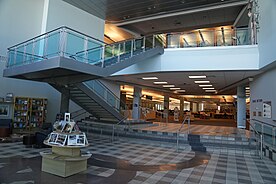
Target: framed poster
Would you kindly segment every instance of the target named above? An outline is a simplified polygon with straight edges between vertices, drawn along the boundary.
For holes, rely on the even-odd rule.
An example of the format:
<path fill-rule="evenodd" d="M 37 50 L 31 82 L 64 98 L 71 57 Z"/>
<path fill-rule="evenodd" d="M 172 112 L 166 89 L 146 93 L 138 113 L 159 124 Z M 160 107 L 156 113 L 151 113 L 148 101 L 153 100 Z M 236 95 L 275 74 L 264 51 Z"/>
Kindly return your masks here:
<path fill-rule="evenodd" d="M 0 105 L 0 116 L 9 116 L 9 105 Z"/>
<path fill-rule="evenodd" d="M 271 108 L 271 101 L 264 101 L 263 104 L 263 118 L 271 118 L 272 109 Z"/>

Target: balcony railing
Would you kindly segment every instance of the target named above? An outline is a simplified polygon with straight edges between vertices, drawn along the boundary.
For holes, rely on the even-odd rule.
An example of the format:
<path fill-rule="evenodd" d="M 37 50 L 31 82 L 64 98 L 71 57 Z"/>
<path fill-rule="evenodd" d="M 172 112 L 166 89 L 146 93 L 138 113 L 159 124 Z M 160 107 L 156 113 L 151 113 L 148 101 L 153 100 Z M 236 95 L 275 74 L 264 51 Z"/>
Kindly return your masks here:
<path fill-rule="evenodd" d="M 89 36 L 67 27 L 61 27 L 16 45 L 8 49 L 8 56 L 7 67 L 18 66 L 38 62 L 60 56 L 75 59 L 76 61 L 83 62 L 103 67 L 107 67 L 118 62 L 120 62 L 135 55 L 157 46 L 168 48 L 206 47 L 211 46 L 249 45 L 256 43 L 250 39 L 250 33 L 249 29 L 235 29 L 207 30 L 179 33 L 154 35 L 137 38 L 111 44 L 107 44 L 99 40 Z"/>
<path fill-rule="evenodd" d="M 122 42 L 118 42 L 111 44 L 107 44 L 99 40 L 89 36 L 67 27 L 62 27 L 41 35 L 9 48 L 8 49 L 8 58 L 7 67 L 10 67 L 23 65 L 38 62 L 45 60 L 50 59 L 54 57 L 61 56 L 74 59 L 80 62 L 83 62 L 91 64 L 98 64 L 98 66 L 105 67 L 133 56 L 134 55 L 147 50 L 154 47 L 159 46 L 163 47 L 159 39 L 154 35 L 147 37 L 143 37 L 135 39 L 127 40 Z"/>
<path fill-rule="evenodd" d="M 264 144 L 274 147 L 275 150 L 276 148 L 276 126 L 271 125 L 261 121 L 254 119 L 252 119 L 251 122 L 254 126 L 255 130 L 260 134 L 264 136 L 263 137 Z"/>
<path fill-rule="evenodd" d="M 249 29 L 245 28 L 239 28 L 235 29 L 231 29 L 211 30 L 201 30 L 189 32 L 175 33 L 166 35 L 167 47 L 170 48 L 177 48 L 198 47 L 219 46 L 229 46 L 246 45 L 250 45 L 255 43 L 255 41 L 251 41 L 250 38 L 250 33 Z"/>

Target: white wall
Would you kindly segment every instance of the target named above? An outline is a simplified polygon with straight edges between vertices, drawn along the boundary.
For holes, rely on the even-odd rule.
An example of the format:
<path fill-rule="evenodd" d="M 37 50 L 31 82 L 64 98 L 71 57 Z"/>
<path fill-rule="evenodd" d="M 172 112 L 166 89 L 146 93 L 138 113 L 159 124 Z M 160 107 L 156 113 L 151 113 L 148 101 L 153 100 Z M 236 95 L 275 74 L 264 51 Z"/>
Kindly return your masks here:
<path fill-rule="evenodd" d="M 254 81 L 250 83 L 250 105 L 251 119 L 255 119 L 268 123 L 276 125 L 276 94 L 276 85 L 275 81 L 276 77 L 276 68 L 273 69 L 259 76 L 254 78 Z M 263 111 L 263 107 L 262 106 L 264 101 L 271 101 L 272 103 L 272 118 L 265 118 L 258 116 L 258 112 L 260 111 L 262 112 Z M 253 116 L 253 111 L 257 112 L 257 116 Z"/>
<path fill-rule="evenodd" d="M 202 71 L 235 70 L 255 70 L 259 68 L 259 57 L 258 46 L 252 45 L 254 46 L 237 46 L 213 47 L 191 48 L 174 48 L 166 49 L 163 55 L 154 57 L 138 63 L 118 72 L 112 75 L 119 75 L 132 74 L 152 72 L 169 71 Z"/>
<path fill-rule="evenodd" d="M 64 25 L 85 33 L 99 39 L 103 40 L 104 30 L 104 21 L 68 4 L 61 0 L 0 0 L 0 55 L 6 55 L 7 48 L 14 45 L 22 42 L 41 34 L 43 31 L 48 31 Z M 46 83 L 42 83 L 29 81 L 6 78 L 2 77 L 5 66 L 5 62 L 0 62 L 0 97 L 5 97 L 7 93 L 12 93 L 16 96 L 39 97 L 44 97 L 48 99 L 48 110 L 47 121 L 53 121 L 56 115 L 59 111 L 60 101 L 60 93 L 58 92 Z M 70 112 L 76 111 L 79 107 L 70 101 Z"/>
<path fill-rule="evenodd" d="M 260 67 L 262 67 L 266 66 L 266 65 L 276 61 L 276 1 L 274 0 L 259 0 L 260 10 L 260 16 L 259 20 L 260 24 L 260 30 L 258 36 L 258 41 L 260 56 Z"/>
<path fill-rule="evenodd" d="M 73 6 L 63 1 L 59 0 L 49 0 L 49 5 L 47 23 L 46 30 L 49 31 L 57 28 L 61 26 L 67 26 L 81 32 L 98 39 L 103 40 L 104 36 L 104 20 L 101 19 L 84 11 Z"/>
<path fill-rule="evenodd" d="M 0 33 L 0 55 L 6 55 L 7 48 L 24 41 L 40 34 L 42 22 L 42 14 L 43 10 L 44 0 L 26 0 L 22 1 L 18 0 L 0 0 L 0 26 L 1 24 Z"/>

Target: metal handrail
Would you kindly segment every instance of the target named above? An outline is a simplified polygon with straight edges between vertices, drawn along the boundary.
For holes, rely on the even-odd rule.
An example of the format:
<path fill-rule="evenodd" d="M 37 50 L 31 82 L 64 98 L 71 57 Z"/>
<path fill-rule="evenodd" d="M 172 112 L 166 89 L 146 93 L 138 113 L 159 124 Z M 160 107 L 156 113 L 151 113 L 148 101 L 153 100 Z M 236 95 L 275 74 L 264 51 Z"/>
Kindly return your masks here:
<path fill-rule="evenodd" d="M 190 127 L 190 115 L 187 115 L 184 119 L 182 123 L 180 128 L 178 129 L 176 133 L 177 135 L 177 149 L 176 147 L 177 151 L 178 153 L 179 143 L 179 134 L 186 121 L 187 121 L 188 127 L 188 133 L 189 135 Z"/>
<path fill-rule="evenodd" d="M 250 124 L 249 125 L 252 129 L 255 134 L 256 140 L 257 140 L 256 134 L 257 135 L 260 137 L 259 144 L 260 142 L 260 150 L 259 155 L 261 159 L 263 158 L 262 149 L 263 151 L 262 147 L 263 149 L 263 135 L 258 132 L 255 128 L 250 122 L 251 121 L 246 121 Z"/>
<path fill-rule="evenodd" d="M 36 39 L 40 37 L 42 37 L 48 34 L 52 33 L 61 29 L 67 29 L 82 35 L 97 41 L 103 43 L 103 44 L 107 44 L 107 43 L 103 41 L 96 38 L 94 38 L 86 34 L 85 34 L 73 29 L 66 26 L 62 26 L 60 27 L 59 27 L 50 31 L 37 36 L 33 38 L 29 39 L 25 41 L 12 46 L 8 48 L 8 50 L 13 49 L 11 48 L 16 47 L 18 46 L 26 43 Z"/>

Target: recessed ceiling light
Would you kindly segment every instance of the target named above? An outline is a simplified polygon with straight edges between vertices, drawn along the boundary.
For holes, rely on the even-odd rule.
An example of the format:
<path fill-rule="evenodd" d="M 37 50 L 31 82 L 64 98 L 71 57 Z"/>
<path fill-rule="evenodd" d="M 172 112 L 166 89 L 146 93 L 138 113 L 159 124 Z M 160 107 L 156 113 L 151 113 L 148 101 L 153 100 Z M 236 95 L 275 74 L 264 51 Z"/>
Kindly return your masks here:
<path fill-rule="evenodd" d="M 157 80 L 159 78 L 155 77 L 144 77 L 141 79 L 146 80 Z"/>
<path fill-rule="evenodd" d="M 180 90 L 182 88 L 170 88 L 170 90 Z"/>
<path fill-rule="evenodd" d="M 208 90 L 212 90 L 216 89 L 212 87 L 210 88 L 203 88 L 201 89 Z"/>
<path fill-rule="evenodd" d="M 164 87 L 167 88 L 165 87 L 171 88 L 176 86 L 174 85 L 163 85 L 163 87 Z"/>
<path fill-rule="evenodd" d="M 247 90 L 248 90 L 251 88 L 249 87 L 244 88 Z"/>
<path fill-rule="evenodd" d="M 212 85 L 210 84 L 206 84 L 208 85 L 199 85 L 199 87 L 212 87 Z"/>
<path fill-rule="evenodd" d="M 204 75 L 200 76 L 189 76 L 190 79 L 197 79 L 202 78 L 206 78 L 206 76 L 202 76 Z"/>
<path fill-rule="evenodd" d="M 199 84 L 202 83 L 210 83 L 210 81 L 194 81 L 194 82 Z"/>
<path fill-rule="evenodd" d="M 152 82 L 155 84 L 167 84 L 167 82 L 163 81 L 164 82 L 160 81 Z"/>
<path fill-rule="evenodd" d="M 216 92 L 216 90 L 205 90 L 205 92 Z"/>
<path fill-rule="evenodd" d="M 184 90 L 175 90 L 178 92 L 187 92 Z"/>

